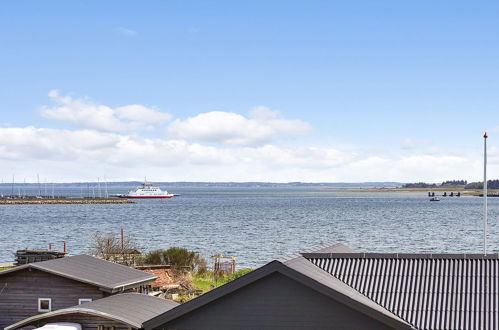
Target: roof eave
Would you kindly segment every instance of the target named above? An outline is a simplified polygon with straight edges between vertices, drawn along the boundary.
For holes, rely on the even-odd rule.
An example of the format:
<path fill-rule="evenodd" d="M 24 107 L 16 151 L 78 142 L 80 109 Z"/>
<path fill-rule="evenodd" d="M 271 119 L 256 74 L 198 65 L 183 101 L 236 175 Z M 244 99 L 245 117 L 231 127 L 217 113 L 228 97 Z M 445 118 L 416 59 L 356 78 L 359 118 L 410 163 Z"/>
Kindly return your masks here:
<path fill-rule="evenodd" d="M 128 289 L 136 287 L 140 285 L 143 285 L 151 283 L 155 281 L 155 280 L 159 277 L 155 276 L 145 280 L 141 280 L 123 285 L 116 286 L 112 288 L 108 288 L 102 287 L 100 289 L 107 292 L 114 293 L 122 292 Z"/>
<path fill-rule="evenodd" d="M 118 316 L 113 315 L 99 311 L 83 308 L 67 308 L 33 316 L 20 321 L 4 328 L 6 330 L 11 330 L 18 329 L 22 327 L 26 326 L 34 322 L 45 319 L 50 317 L 62 315 L 66 315 L 78 313 L 99 316 L 126 324 L 134 328 L 138 329 L 142 329 L 142 324 L 137 323 Z"/>
<path fill-rule="evenodd" d="M 34 263 L 30 264 L 32 268 L 52 274 L 56 275 L 70 279 L 80 282 L 93 285 L 99 287 L 99 290 L 112 293 L 117 292 L 123 287 L 126 289 L 135 287 L 143 283 L 149 283 L 155 280 L 158 277 L 149 277 L 139 280 L 132 282 L 130 282 L 111 287 L 97 282 L 91 281 L 73 276 L 72 275 L 38 266 Z"/>

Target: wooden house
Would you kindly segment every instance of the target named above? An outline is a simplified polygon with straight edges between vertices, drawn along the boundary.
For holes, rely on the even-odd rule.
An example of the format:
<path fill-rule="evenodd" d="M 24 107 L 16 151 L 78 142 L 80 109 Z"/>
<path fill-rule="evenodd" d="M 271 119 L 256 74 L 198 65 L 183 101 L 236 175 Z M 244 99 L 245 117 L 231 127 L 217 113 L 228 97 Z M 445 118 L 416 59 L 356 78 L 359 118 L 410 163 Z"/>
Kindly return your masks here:
<path fill-rule="evenodd" d="M 0 329 L 31 316 L 38 314 L 52 311 L 103 298 L 116 293 L 135 291 L 140 292 L 150 283 L 156 280 L 156 276 L 128 267 L 86 255 L 79 255 L 23 265 L 0 272 Z"/>
<path fill-rule="evenodd" d="M 178 305 L 178 303 L 168 300 L 137 293 L 126 293 L 122 294 L 118 294 L 87 303 L 33 316 L 11 325 L 4 329 L 9 330 L 20 329 L 28 327 L 41 327 L 48 324 L 61 323 L 75 323 L 83 329 L 105 330 L 110 329 L 116 330 L 135 329 L 149 329 L 144 326 L 145 322 L 164 313 Z"/>

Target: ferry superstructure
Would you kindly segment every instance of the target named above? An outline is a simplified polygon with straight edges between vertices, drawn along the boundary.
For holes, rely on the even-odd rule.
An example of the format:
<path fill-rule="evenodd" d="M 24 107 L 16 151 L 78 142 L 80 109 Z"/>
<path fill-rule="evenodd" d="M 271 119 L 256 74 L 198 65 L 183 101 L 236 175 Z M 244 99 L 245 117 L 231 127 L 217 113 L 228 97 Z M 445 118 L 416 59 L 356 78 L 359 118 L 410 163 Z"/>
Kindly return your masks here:
<path fill-rule="evenodd" d="M 175 195 L 162 190 L 158 187 L 155 186 L 151 183 L 145 182 L 140 186 L 138 186 L 135 190 L 131 190 L 126 194 L 120 195 L 117 197 L 126 198 L 163 198 L 171 198 Z"/>

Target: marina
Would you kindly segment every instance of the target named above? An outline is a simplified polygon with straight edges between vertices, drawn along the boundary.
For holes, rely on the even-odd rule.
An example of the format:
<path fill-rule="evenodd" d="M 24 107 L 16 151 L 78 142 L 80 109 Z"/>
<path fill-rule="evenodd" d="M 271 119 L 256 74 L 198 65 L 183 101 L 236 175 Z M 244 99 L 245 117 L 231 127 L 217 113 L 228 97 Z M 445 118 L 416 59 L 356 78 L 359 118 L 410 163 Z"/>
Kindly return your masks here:
<path fill-rule="evenodd" d="M 23 204 L 34 205 L 59 204 L 129 204 L 134 202 L 128 199 L 108 198 L 68 198 L 60 197 L 56 198 L 42 197 L 39 198 L 35 197 L 26 197 L 22 198 L 16 197 L 11 198 L 9 197 L 2 197 L 0 200 L 0 205 L 19 205 Z"/>

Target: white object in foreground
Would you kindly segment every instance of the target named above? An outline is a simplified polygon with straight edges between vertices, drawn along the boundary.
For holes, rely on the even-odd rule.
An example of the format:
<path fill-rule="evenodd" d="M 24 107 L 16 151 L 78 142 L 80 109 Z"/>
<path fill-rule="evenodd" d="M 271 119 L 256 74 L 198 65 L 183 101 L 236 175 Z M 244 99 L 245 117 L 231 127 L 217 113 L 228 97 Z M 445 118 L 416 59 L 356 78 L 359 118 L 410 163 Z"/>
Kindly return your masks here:
<path fill-rule="evenodd" d="M 43 326 L 44 327 L 35 328 L 35 330 L 37 329 L 50 330 L 82 330 L 82 329 L 81 325 L 77 323 L 61 322 L 59 323 L 49 323 Z"/>

